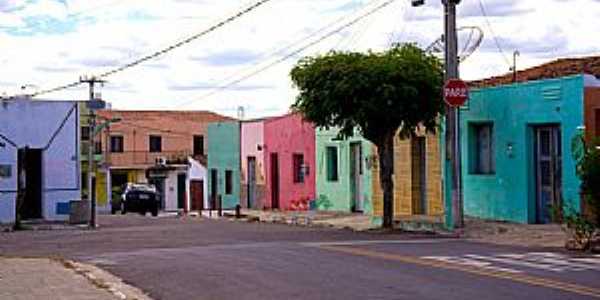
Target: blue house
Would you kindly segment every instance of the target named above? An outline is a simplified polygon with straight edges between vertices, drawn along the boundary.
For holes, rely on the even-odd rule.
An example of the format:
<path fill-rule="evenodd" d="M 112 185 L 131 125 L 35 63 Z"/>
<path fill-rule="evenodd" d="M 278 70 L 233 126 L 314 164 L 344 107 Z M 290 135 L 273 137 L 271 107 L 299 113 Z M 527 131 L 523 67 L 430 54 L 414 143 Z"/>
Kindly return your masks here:
<path fill-rule="evenodd" d="M 43 219 L 53 221 L 65 221 L 69 218 L 70 208 L 70 201 L 80 199 L 81 193 L 80 165 L 79 107 L 78 102 L 17 99 L 15 100 L 0 100 L 0 223 L 13 223 L 18 212 L 23 219 Z M 19 160 L 24 161 L 24 177 L 25 198 L 22 207 L 16 207 L 16 197 L 18 178 Z"/>
<path fill-rule="evenodd" d="M 597 134 L 596 118 L 600 118 L 600 93 L 593 93 L 600 88 L 600 81 L 593 76 L 580 74 L 556 78 L 544 79 L 494 86 L 488 81 L 479 82 L 483 87 L 472 90 L 469 101 L 461 110 L 461 120 L 460 124 L 463 167 L 462 171 L 465 215 L 486 219 L 526 223 L 548 223 L 553 221 L 555 212 L 577 211 L 581 210 L 580 182 L 576 174 L 575 163 L 571 151 L 571 140 L 585 129 L 591 134 Z"/>

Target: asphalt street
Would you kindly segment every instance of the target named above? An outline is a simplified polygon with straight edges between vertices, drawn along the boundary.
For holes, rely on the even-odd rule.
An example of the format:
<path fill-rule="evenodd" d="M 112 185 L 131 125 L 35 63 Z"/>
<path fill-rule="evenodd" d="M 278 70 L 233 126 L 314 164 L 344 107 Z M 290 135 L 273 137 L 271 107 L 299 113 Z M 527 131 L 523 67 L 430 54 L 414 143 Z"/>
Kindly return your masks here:
<path fill-rule="evenodd" d="M 58 256 L 94 264 L 122 278 L 128 283 L 140 288 L 156 299 L 449 299 L 600 299 L 600 256 L 576 256 L 551 249 L 537 249 L 492 245 L 424 235 L 377 233 L 359 233 L 343 230 L 297 227 L 284 225 L 173 217 L 156 218 L 128 215 L 124 216 L 101 216 L 99 230 L 73 230 L 29 231 L 0 234 L 0 255 L 31 256 Z"/>

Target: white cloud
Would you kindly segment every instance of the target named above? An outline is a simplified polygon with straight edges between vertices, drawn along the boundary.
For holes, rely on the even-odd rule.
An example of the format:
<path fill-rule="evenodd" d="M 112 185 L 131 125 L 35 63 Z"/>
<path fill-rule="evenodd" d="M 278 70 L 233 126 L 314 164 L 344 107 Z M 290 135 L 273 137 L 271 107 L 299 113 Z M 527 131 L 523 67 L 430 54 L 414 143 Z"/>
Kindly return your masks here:
<path fill-rule="evenodd" d="M 275 0 L 219 30 L 155 60 L 110 77 L 102 90 L 104 97 L 117 108 L 213 109 L 234 116 L 239 105 L 246 106 L 248 118 L 286 112 L 295 95 L 288 75 L 295 58 L 280 64 L 241 83 L 236 87 L 206 96 L 209 87 L 222 85 L 280 58 L 283 54 L 273 55 L 274 51 L 313 33 L 312 40 L 320 37 L 316 30 L 346 15 L 357 16 L 367 4 L 372 7 L 384 1 L 348 0 Z M 75 0 L 61 1 L 40 0 L 28 5 L 0 5 L 0 84 L 0 92 L 16 92 L 22 84 L 34 84 L 43 89 L 74 81 L 82 74 L 96 74 L 133 60 L 202 30 L 255 0 L 159 0 L 153 1 Z M 540 5 L 538 0 L 510 1 L 519 4 L 513 7 L 498 0 L 485 0 L 489 20 L 508 57 L 516 47 L 520 50 L 519 66 L 526 67 L 559 56 L 600 52 L 593 36 L 600 31 L 600 2 L 592 0 L 549 0 Z M 427 7 L 411 8 L 408 1 L 398 0 L 382 11 L 304 51 L 301 55 L 312 55 L 334 49 L 354 50 L 383 49 L 393 41 L 415 41 L 424 46 L 436 39 L 443 31 L 442 8 L 438 0 L 428 0 Z M 484 46 L 463 63 L 460 73 L 468 80 L 507 72 L 508 65 L 493 44 L 491 32 L 476 3 L 464 1 L 459 8 L 463 15 L 458 21 L 459 25 L 477 25 L 485 30 Z M 81 99 L 87 97 L 84 87 L 44 96 L 50 98 Z"/>

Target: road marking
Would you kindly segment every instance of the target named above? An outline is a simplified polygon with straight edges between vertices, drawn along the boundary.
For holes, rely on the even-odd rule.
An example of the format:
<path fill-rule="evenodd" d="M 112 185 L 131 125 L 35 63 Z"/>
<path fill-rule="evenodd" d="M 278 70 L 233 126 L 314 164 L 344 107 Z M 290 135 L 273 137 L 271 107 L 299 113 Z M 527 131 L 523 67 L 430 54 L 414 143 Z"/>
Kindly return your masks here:
<path fill-rule="evenodd" d="M 485 269 L 437 260 L 427 259 L 411 256 L 398 255 L 357 248 L 340 246 L 322 246 L 321 249 L 355 255 L 394 261 L 404 263 L 455 271 L 507 280 L 530 285 L 539 286 L 576 294 L 600 298 L 600 289 L 590 287 L 582 285 L 534 276 L 498 270 L 493 270 Z"/>
<path fill-rule="evenodd" d="M 449 242 L 458 241 L 458 239 L 424 239 L 420 240 L 368 240 L 346 241 L 322 242 L 310 242 L 300 243 L 300 245 L 305 246 L 313 247 L 336 246 L 358 246 L 362 245 L 385 244 L 424 244 L 445 243 Z"/>
<path fill-rule="evenodd" d="M 457 257 L 447 256 L 430 256 L 428 257 L 420 257 L 423 259 L 436 260 L 449 263 L 453 263 L 468 266 L 476 267 L 489 270 L 498 271 L 502 271 L 512 273 L 522 273 L 522 271 L 517 270 L 508 268 L 493 266 L 492 263 L 473 259 Z"/>

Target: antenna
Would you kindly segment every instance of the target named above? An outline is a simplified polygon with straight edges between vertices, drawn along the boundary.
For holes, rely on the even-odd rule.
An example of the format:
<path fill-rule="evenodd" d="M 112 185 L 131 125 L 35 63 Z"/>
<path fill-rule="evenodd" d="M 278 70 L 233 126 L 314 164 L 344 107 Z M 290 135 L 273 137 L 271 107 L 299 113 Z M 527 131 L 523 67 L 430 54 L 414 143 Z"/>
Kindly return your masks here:
<path fill-rule="evenodd" d="M 474 26 L 465 26 L 457 29 L 459 37 L 459 45 L 463 43 L 462 50 L 458 54 L 459 58 L 459 62 L 463 62 L 477 50 L 481 44 L 484 37 L 484 33 L 482 29 L 478 27 Z M 445 43 L 445 38 L 442 34 L 442 36 L 429 45 L 425 50 L 435 55 L 441 59 L 444 59 Z"/>

